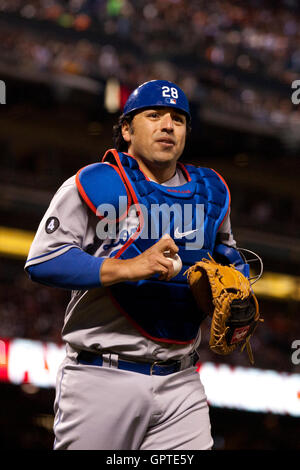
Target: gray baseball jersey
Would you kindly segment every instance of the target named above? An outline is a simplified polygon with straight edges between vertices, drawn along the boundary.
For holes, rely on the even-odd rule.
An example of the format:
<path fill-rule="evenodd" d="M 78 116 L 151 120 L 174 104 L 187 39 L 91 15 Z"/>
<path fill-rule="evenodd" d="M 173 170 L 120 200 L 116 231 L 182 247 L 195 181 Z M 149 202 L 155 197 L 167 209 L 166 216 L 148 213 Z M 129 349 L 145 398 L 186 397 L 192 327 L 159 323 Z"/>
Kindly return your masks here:
<path fill-rule="evenodd" d="M 183 360 L 194 350 L 200 348 L 201 330 L 193 344 L 175 344 L 155 342 L 141 335 L 112 302 L 104 287 L 72 292 L 70 301 L 66 309 L 62 337 L 66 344 L 66 358 L 58 373 L 55 407 L 56 414 L 55 425 L 56 443 L 54 448 L 133 449 L 167 449 L 210 448 L 212 444 L 207 404 L 204 390 L 194 366 L 166 377 L 146 376 L 116 369 L 112 357 L 120 356 L 132 359 L 147 361 Z M 25 267 L 50 260 L 75 247 L 87 252 L 96 257 L 110 257 L 124 244 L 139 223 L 134 210 L 129 212 L 126 220 L 115 239 L 99 239 L 96 233 L 99 220 L 83 201 L 79 193 L 73 176 L 60 187 L 54 196 L 39 226 L 31 247 Z M 75 362 L 79 350 L 92 350 L 110 356 L 105 367 L 84 366 Z M 219 231 L 228 234 L 227 245 L 235 246 L 228 213 Z M 174 177 L 163 184 L 169 186 L 180 186 L 187 181 L 179 168 Z M 140 403 L 139 412 L 134 405 L 136 386 L 141 394 L 136 406 Z M 149 397 L 155 398 L 157 408 L 149 406 Z M 119 439 L 110 442 L 111 436 L 117 434 Z M 170 428 L 166 424 L 166 419 L 170 420 Z M 167 389 L 174 390 L 168 396 Z M 143 417 L 137 422 L 136 415 Z M 182 413 L 186 418 L 181 421 Z M 135 425 L 135 431 L 130 428 Z"/>
<path fill-rule="evenodd" d="M 180 359 L 198 346 L 200 341 L 200 333 L 195 343 L 186 345 L 168 344 L 158 344 L 141 335 L 117 309 L 106 292 L 105 288 L 100 288 L 84 291 L 72 291 L 70 302 L 66 310 L 64 325 L 62 333 L 63 340 L 75 349 L 90 349 L 102 351 L 109 351 L 120 354 L 152 360 Z M 54 196 L 40 224 L 30 249 L 25 268 L 55 258 L 75 246 L 97 257 L 107 257 L 118 251 L 138 224 L 134 209 L 128 216 L 125 227 L 115 240 L 99 240 L 96 231 L 97 224 L 99 220 L 83 201 L 78 192 L 75 182 L 75 175 L 60 187 Z M 164 184 L 168 186 L 179 186 L 187 182 L 182 173 L 178 168 L 176 175 Z M 225 243 L 235 246 L 235 242 L 231 233 L 229 214 L 219 230 L 230 235 L 230 240 Z M 54 223 L 53 220 L 57 220 L 57 227 L 53 226 L 52 230 L 48 226 Z"/>

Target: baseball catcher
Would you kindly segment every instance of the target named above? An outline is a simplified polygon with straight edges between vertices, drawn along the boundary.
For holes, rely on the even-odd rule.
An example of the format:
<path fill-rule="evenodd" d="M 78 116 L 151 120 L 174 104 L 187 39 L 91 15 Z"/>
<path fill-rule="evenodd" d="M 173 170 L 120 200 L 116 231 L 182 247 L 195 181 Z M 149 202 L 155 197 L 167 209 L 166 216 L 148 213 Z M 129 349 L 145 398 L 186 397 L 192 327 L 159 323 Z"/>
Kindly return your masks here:
<path fill-rule="evenodd" d="M 214 351 L 225 354 L 240 344 L 250 350 L 249 339 L 259 319 L 258 305 L 249 285 L 247 265 L 239 256 L 230 221 L 230 191 L 223 177 L 214 169 L 180 162 L 191 127 L 191 114 L 187 97 L 178 85 L 166 80 L 151 80 L 140 85 L 131 93 L 114 128 L 114 148 L 108 149 L 99 161 L 82 167 L 59 187 L 42 219 L 29 253 L 25 268 L 32 280 L 56 288 L 71 290 L 71 298 L 66 311 L 61 337 L 66 344 L 66 355 L 57 373 L 54 429 L 55 437 L 54 450 L 209 450 L 213 444 L 207 398 L 197 370 L 202 322 L 209 312 L 213 317 L 211 346 Z"/>
<path fill-rule="evenodd" d="M 196 263 L 186 271 L 188 282 L 201 313 L 208 315 L 212 318 L 211 322 L 210 337 L 209 345 L 211 350 L 218 354 L 223 355 L 229 354 L 235 350 L 241 344 L 241 352 L 246 347 L 251 364 L 254 364 L 253 356 L 250 343 L 250 338 L 257 326 L 259 321 L 263 321 L 260 317 L 259 307 L 257 299 L 252 290 L 249 279 L 232 264 L 228 266 L 217 263 L 209 254 L 209 259 L 203 258 L 202 261 Z"/>

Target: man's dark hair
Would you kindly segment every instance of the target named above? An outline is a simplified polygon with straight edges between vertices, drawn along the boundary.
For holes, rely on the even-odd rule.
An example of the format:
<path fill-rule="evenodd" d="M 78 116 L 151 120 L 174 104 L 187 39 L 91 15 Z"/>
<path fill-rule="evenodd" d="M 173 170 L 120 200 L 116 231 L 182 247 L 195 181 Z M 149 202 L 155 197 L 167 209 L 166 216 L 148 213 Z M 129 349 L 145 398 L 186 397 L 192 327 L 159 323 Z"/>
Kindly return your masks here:
<path fill-rule="evenodd" d="M 123 152 L 127 152 L 128 148 L 128 144 L 124 139 L 122 135 L 122 127 L 125 122 L 129 123 L 130 129 L 132 132 L 133 130 L 132 122 L 135 114 L 134 112 L 131 113 L 126 115 L 122 114 L 119 118 L 117 123 L 113 128 L 113 142 L 114 148 L 118 151 Z M 189 119 L 187 117 L 187 124 L 186 122 L 187 132 L 187 138 L 191 132 L 191 124 Z"/>
<path fill-rule="evenodd" d="M 132 129 L 132 122 L 134 115 L 133 113 L 126 115 L 122 114 L 119 118 L 117 123 L 113 128 L 113 140 L 114 148 L 118 151 L 122 152 L 128 150 L 128 144 L 124 139 L 122 135 L 122 127 L 125 122 L 127 122 Z"/>

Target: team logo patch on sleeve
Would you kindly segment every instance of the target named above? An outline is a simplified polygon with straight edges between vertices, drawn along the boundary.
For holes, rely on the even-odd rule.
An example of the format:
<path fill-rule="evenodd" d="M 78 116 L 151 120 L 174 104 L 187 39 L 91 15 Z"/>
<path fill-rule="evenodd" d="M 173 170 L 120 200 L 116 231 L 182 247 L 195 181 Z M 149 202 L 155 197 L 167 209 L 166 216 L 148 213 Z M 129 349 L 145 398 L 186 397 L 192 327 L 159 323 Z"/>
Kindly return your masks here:
<path fill-rule="evenodd" d="M 60 223 L 57 217 L 51 217 L 47 219 L 45 226 L 46 233 L 51 234 L 59 228 Z"/>

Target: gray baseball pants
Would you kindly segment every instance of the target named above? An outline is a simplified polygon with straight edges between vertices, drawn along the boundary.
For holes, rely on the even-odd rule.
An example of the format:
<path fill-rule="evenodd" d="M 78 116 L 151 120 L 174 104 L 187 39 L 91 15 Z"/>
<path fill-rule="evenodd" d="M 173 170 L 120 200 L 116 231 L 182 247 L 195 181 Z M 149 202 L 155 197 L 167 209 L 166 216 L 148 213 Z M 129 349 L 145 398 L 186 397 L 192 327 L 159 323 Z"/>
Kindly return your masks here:
<path fill-rule="evenodd" d="M 54 406 L 55 416 L 54 428 L 55 438 L 54 450 L 210 450 L 213 444 L 208 406 L 203 386 L 195 366 L 166 376 L 146 375 L 110 367 L 78 364 L 74 359 L 66 358 L 58 371 L 56 397 Z"/>

